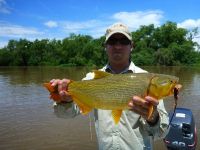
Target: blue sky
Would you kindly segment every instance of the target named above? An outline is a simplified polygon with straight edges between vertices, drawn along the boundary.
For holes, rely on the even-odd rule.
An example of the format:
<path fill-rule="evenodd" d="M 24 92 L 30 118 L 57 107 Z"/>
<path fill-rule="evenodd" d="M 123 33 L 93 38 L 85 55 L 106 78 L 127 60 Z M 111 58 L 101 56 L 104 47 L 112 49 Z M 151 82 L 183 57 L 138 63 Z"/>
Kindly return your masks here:
<path fill-rule="evenodd" d="M 153 23 L 156 26 L 160 26 L 168 21 L 172 21 L 177 23 L 179 27 L 183 27 L 190 30 L 196 27 L 200 27 L 200 0 L 126 0 L 52 0 L 0 0 L 0 48 L 6 45 L 10 39 L 16 39 L 25 38 L 29 40 L 42 39 L 46 38 L 51 39 L 62 39 L 69 36 L 70 33 L 91 35 L 95 38 L 102 36 L 105 32 L 106 28 L 112 24 L 117 22 L 121 22 L 126 24 L 130 27 L 131 31 L 134 31 L 140 27 L 140 25 L 148 25 Z M 199 35 L 195 40 L 200 43 Z"/>

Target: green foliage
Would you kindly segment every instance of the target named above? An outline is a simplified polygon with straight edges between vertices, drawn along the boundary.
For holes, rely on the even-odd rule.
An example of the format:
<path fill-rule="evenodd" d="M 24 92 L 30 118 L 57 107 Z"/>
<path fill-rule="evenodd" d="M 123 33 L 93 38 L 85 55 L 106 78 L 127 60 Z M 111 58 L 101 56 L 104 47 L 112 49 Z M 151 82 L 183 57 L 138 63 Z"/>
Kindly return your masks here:
<path fill-rule="evenodd" d="M 188 33 L 187 29 L 179 28 L 177 27 L 176 23 L 168 22 L 167 23 L 161 26 L 156 28 L 152 25 L 147 26 L 143 26 L 138 30 L 132 34 L 135 42 L 135 54 L 132 54 L 132 58 L 134 62 L 138 65 L 165 65 L 169 66 L 176 65 L 190 65 L 199 62 L 200 55 L 199 54 L 197 50 L 196 52 L 194 46 L 198 47 L 200 46 L 196 43 L 192 41 L 191 35 L 196 35 L 197 30 L 192 31 L 192 33 Z M 190 35 L 188 39 L 188 34 Z M 146 52 L 143 51 L 146 50 Z"/>
<path fill-rule="evenodd" d="M 135 64 L 142 66 L 153 65 L 154 61 L 154 57 L 152 51 L 154 51 L 150 48 L 146 48 L 148 47 L 142 49 L 138 52 L 134 52 L 133 50 L 131 57 Z"/>
<path fill-rule="evenodd" d="M 9 66 L 13 58 L 12 54 L 8 51 L 6 49 L 2 49 L 1 51 L 0 49 L 0 66 Z"/>
<path fill-rule="evenodd" d="M 24 66 L 55 65 L 70 66 L 103 66 L 107 61 L 107 57 L 103 46 L 102 46 L 106 38 L 103 36 L 97 39 L 93 39 L 91 36 L 83 35 L 78 35 L 72 34 L 68 37 L 67 37 L 62 40 L 54 40 L 44 39 L 40 40 L 36 39 L 36 40 L 32 42 L 25 39 L 14 40 L 10 40 L 7 46 L 1 49 L 0 50 L 0 66 L 7 66 L 11 65 Z M 154 27 L 153 24 L 146 26 L 142 26 L 136 31 L 131 33 L 134 41 L 134 49 L 131 55 L 131 60 L 133 60 L 136 65 L 165 65 L 169 66 L 176 65 L 200 65 L 200 52 L 195 50 L 195 48 L 200 48 L 200 47 L 197 43 L 192 41 L 194 37 L 198 34 L 197 29 L 190 31 L 182 28 L 178 28 L 176 23 L 171 22 L 167 22 L 159 27 Z"/>
<path fill-rule="evenodd" d="M 160 65 L 165 65 L 170 66 L 175 65 L 174 62 L 174 57 L 170 50 L 171 49 L 165 48 L 162 48 L 158 49 L 155 53 L 155 64 Z"/>

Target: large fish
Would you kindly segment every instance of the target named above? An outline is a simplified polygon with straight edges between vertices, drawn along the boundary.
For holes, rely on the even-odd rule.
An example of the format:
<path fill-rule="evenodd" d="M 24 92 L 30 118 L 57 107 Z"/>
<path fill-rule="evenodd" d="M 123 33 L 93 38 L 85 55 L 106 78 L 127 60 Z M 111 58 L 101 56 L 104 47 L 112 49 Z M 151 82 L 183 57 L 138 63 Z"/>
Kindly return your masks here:
<path fill-rule="evenodd" d="M 174 76 L 160 74 L 148 73 L 138 73 L 116 74 L 111 74 L 106 72 L 100 71 L 94 71 L 94 80 L 78 81 L 70 81 L 67 91 L 72 98 L 74 102 L 78 105 L 80 109 L 82 114 L 86 114 L 90 112 L 94 108 L 99 109 L 112 110 L 112 116 L 116 124 L 119 122 L 121 115 L 122 111 L 126 109 L 130 109 L 128 105 L 134 95 L 144 97 L 148 95 L 153 97 L 157 99 L 161 99 L 174 94 L 174 90 L 178 83 L 178 78 Z M 44 83 L 44 85 L 49 91 L 52 99 L 59 102 L 61 98 L 58 93 L 57 87 L 52 87 L 50 83 Z M 148 117 L 150 117 L 153 111 L 153 107 L 151 104 L 149 111 Z"/>

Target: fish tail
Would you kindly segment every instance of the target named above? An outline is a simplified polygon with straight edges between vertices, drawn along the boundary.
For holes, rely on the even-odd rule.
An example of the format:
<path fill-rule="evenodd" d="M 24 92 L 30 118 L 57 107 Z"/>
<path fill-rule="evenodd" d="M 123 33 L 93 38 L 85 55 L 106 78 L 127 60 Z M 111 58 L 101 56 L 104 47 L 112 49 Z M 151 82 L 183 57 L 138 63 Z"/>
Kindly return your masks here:
<path fill-rule="evenodd" d="M 44 83 L 43 85 L 50 93 L 55 92 L 55 87 L 51 86 L 51 84 L 49 83 Z"/>
<path fill-rule="evenodd" d="M 61 102 L 61 96 L 58 94 L 54 93 L 50 93 L 50 99 L 52 99 L 57 102 Z"/>

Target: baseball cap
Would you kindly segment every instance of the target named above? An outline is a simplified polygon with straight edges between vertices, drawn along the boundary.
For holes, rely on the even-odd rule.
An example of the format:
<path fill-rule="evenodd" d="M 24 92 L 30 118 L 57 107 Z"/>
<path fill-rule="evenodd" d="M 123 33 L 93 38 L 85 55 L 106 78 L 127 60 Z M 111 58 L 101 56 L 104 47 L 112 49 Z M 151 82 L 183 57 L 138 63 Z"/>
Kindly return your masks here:
<path fill-rule="evenodd" d="M 112 25 L 106 30 L 106 32 L 105 37 L 106 35 L 106 40 L 104 41 L 107 41 L 112 35 L 116 33 L 120 33 L 124 35 L 131 41 L 132 39 L 131 33 L 126 25 L 125 25 L 121 23 L 116 23 Z"/>

